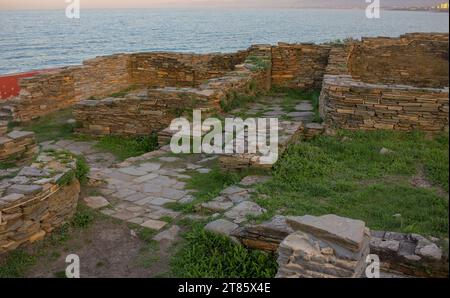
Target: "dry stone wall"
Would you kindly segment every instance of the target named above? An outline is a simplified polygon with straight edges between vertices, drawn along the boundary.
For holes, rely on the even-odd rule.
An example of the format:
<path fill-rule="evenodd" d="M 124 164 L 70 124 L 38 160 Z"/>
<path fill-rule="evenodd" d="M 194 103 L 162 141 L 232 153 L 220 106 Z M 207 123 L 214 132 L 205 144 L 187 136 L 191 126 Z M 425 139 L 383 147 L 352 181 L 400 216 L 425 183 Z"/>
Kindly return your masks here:
<path fill-rule="evenodd" d="M 0 136 L 0 164 L 12 164 L 16 165 L 19 164 L 23 164 L 30 161 L 38 151 L 38 147 L 35 140 L 35 136 L 33 132 L 19 131 L 12 131 Z"/>
<path fill-rule="evenodd" d="M 400 84 L 418 87 L 441 88 L 449 86 L 448 34 L 408 34 L 395 38 L 388 38 L 384 37 L 376 38 L 363 38 L 361 42 L 355 43 L 350 53 L 348 64 L 350 73 L 354 79 L 369 83 L 382 84 Z"/>
<path fill-rule="evenodd" d="M 448 35 L 431 35 L 415 34 L 401 37 L 400 39 L 381 38 L 365 39 L 361 42 L 355 42 L 342 46 L 335 47 L 331 50 L 329 62 L 324 80 L 320 100 L 321 115 L 330 126 L 347 129 L 359 129 L 372 130 L 379 129 L 408 131 L 419 130 L 430 132 L 435 132 L 448 130 L 449 112 L 448 65 Z M 421 66 L 410 61 L 415 55 L 421 59 L 426 55 L 428 61 L 422 61 L 422 65 L 426 65 L 429 70 L 421 73 Z M 373 56 L 365 57 L 366 53 L 360 53 L 364 47 L 374 48 Z M 358 75 L 364 73 L 357 67 L 366 68 L 368 74 L 373 73 L 373 77 Z M 442 64 L 447 68 L 447 82 L 443 78 Z M 373 65 L 377 59 L 383 61 L 382 66 Z M 439 88 L 425 87 L 417 87 L 416 85 L 440 86 Z M 392 53 L 397 52 L 405 54 L 401 58 Z M 382 53 L 377 49 L 390 49 Z M 447 47 L 446 51 L 442 48 L 444 43 Z M 369 64 L 364 64 L 366 57 Z M 386 73 L 385 79 L 380 78 Z M 409 68 L 418 66 L 413 70 Z M 363 56 L 358 58 L 359 53 Z M 390 70 L 384 71 L 385 67 Z M 404 71 L 404 75 L 399 74 Z"/>
<path fill-rule="evenodd" d="M 357 278 L 362 277 L 366 267 L 366 258 L 370 251 L 369 244 L 369 230 L 365 227 L 365 223 L 361 221 L 340 217 L 333 215 L 327 215 L 319 217 L 309 216 L 308 215 L 301 217 L 288 217 L 287 222 L 295 232 L 287 236 L 281 243 L 278 250 L 278 261 L 279 269 L 277 274 L 277 278 Z"/>
<path fill-rule="evenodd" d="M 2 179 L 0 186 L 0 254 L 13 250 L 20 246 L 30 244 L 43 239 L 49 233 L 69 220 L 75 213 L 80 190 L 80 185 L 74 174 L 77 162 L 70 156 L 63 152 L 42 153 L 31 166 L 22 168 L 15 178 Z"/>
<path fill-rule="evenodd" d="M 233 66 L 234 70 L 226 72 L 223 76 L 206 80 L 197 87 L 179 87 L 145 88 L 132 92 L 121 98 L 108 98 L 100 100 L 85 100 L 78 103 L 74 110 L 74 116 L 81 126 L 78 132 L 94 135 L 148 135 L 154 132 L 162 131 L 169 126 L 172 120 L 193 109 L 199 109 L 205 112 L 217 111 L 237 94 L 253 94 L 258 90 L 268 89 L 268 69 L 255 70 L 251 65 L 242 64 L 242 65 Z M 170 139 L 170 133 L 165 137 Z M 169 81 L 164 82 L 168 85 Z M 161 140 L 166 139 L 162 136 Z"/>
<path fill-rule="evenodd" d="M 246 57 L 246 51 L 233 54 L 193 54 L 156 52 L 132 54 L 130 58 L 131 62 L 131 82 L 134 84 L 140 84 L 155 88 L 170 87 L 197 87 L 206 80 L 222 76 L 227 72 L 233 70 L 235 65 L 243 62 Z"/>
<path fill-rule="evenodd" d="M 272 81 L 274 86 L 307 89 L 320 89 L 327 64 L 329 55 L 330 47 L 326 45 L 304 44 L 293 44 L 279 43 L 278 46 L 272 47 Z"/>
<path fill-rule="evenodd" d="M 427 238 L 421 235 L 382 231 L 370 231 L 370 253 L 378 255 L 381 262 L 381 270 L 386 273 L 416 277 L 448 277 L 449 273 L 448 244 L 448 239 Z M 256 225 L 249 225 L 241 227 L 233 231 L 232 236 L 248 248 L 281 254 L 282 265 L 288 262 L 286 258 L 292 256 L 294 251 L 299 251 L 299 249 L 294 249 L 292 244 L 301 242 L 308 245 L 318 240 L 314 238 L 323 238 L 315 224 L 304 224 L 304 218 L 296 218 L 281 216 L 276 216 L 269 221 Z M 319 223 L 330 221 L 330 216 L 316 218 L 309 216 Z M 296 231 L 309 234 L 308 241 L 304 243 L 305 237 L 296 235 Z M 323 255 L 318 249 L 313 249 L 314 254 Z M 279 245 L 292 235 L 282 248 Z M 338 238 L 334 237 L 331 242 L 335 243 Z M 342 218 L 332 216 L 335 219 L 342 220 Z"/>
<path fill-rule="evenodd" d="M 267 89 L 272 86 L 309 89 L 322 87 L 321 104 L 322 117 L 332 126 L 349 129 L 379 129 L 440 131 L 448 129 L 448 34 L 433 34 L 417 33 L 404 35 L 399 38 L 365 38 L 360 41 L 349 41 L 341 45 L 292 44 L 281 43 L 276 46 L 266 45 L 254 46 L 247 50 L 231 54 L 208 54 L 204 55 L 160 52 L 150 53 L 122 54 L 96 58 L 84 62 L 82 66 L 69 67 L 44 73 L 21 80 L 21 94 L 8 102 L 12 109 L 12 120 L 26 121 L 72 105 L 88 98 L 102 99 L 135 85 L 147 88 L 193 88 L 198 90 L 187 90 L 191 95 L 213 89 L 215 94 L 206 96 L 213 102 L 223 101 L 231 89 L 241 89 L 232 77 L 236 65 L 242 64 L 251 56 L 264 57 L 268 62 L 267 68 L 252 75 L 252 80 L 258 82 L 257 88 Z M 168 90 L 160 91 L 163 100 L 168 97 L 177 98 L 179 91 Z M 87 125 L 103 125 L 87 118 Z M 227 80 L 232 81 L 230 90 Z M 240 82 L 246 82 L 244 77 Z"/>
<path fill-rule="evenodd" d="M 114 92 L 118 92 L 126 88 L 130 85 L 129 72 L 129 56 L 125 55 L 114 55 L 112 56 L 100 57 L 90 60 L 85 61 L 82 66 L 68 67 L 47 72 L 28 78 L 21 79 L 20 84 L 21 90 L 19 96 L 11 99 L 7 104 L 15 107 L 12 116 L 13 120 L 18 122 L 29 121 L 33 119 L 71 106 L 80 100 L 92 97 L 104 97 Z"/>

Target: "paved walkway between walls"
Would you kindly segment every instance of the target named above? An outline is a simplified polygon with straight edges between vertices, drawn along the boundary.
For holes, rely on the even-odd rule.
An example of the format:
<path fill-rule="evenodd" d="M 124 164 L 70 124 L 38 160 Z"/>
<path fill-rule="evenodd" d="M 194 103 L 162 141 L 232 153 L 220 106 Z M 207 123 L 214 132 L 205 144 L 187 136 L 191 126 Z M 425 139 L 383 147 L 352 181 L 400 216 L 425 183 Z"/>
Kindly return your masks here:
<path fill-rule="evenodd" d="M 172 229 L 164 229 L 171 226 L 171 221 L 186 216 L 167 207 L 167 203 L 176 203 L 187 204 L 193 202 L 196 190 L 188 189 L 186 183 L 192 173 L 208 174 L 217 163 L 218 156 L 213 156 L 202 154 L 175 155 L 171 153 L 169 147 L 165 146 L 158 150 L 118 163 L 112 154 L 101 152 L 95 148 L 95 142 L 83 142 L 68 140 L 64 140 L 56 142 L 47 142 L 40 145 L 45 149 L 61 149 L 85 156 L 91 168 L 89 176 L 91 184 L 96 186 L 100 196 L 88 198 L 86 202 L 90 206 L 111 217 L 158 231 L 164 230 L 163 235 Z M 241 224 L 245 223 L 248 216 L 257 216 L 262 214 L 266 211 L 251 200 L 254 186 L 269 179 L 268 177 L 248 176 L 238 185 L 226 188 L 219 197 L 197 207 L 213 214 L 214 221 L 207 226 L 208 230 L 226 234 Z M 294 112 L 283 110 L 281 104 L 282 98 L 267 97 L 243 110 L 238 109 L 231 112 L 232 115 L 251 117 L 278 117 L 286 120 L 308 122 L 313 118 L 313 107 L 309 101 L 299 101 Z M 159 235 L 158 239 L 164 238 Z M 199 215 L 192 215 L 194 218 Z"/>

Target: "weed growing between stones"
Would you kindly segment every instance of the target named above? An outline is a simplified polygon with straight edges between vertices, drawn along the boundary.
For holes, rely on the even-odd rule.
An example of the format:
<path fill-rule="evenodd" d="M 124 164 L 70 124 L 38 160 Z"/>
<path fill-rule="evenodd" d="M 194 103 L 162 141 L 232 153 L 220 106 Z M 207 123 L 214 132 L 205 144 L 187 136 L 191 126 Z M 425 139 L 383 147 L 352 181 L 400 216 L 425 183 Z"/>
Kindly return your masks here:
<path fill-rule="evenodd" d="M 256 72 L 258 71 L 262 71 L 268 69 L 271 65 L 271 61 L 262 57 L 257 56 L 253 55 L 249 55 L 251 56 L 248 56 L 245 62 L 245 63 L 250 64 L 252 64 L 251 70 Z"/>
<path fill-rule="evenodd" d="M 305 90 L 297 89 L 282 87 L 272 87 L 270 94 L 273 95 L 278 95 L 282 94 L 283 98 L 282 107 L 285 112 L 292 112 L 296 111 L 295 108 L 299 101 L 300 100 L 310 101 L 313 106 L 314 110 L 312 112 L 314 113 L 314 117 L 311 121 L 320 123 L 322 120 L 319 114 L 319 104 L 320 90 Z"/>
<path fill-rule="evenodd" d="M 156 133 L 149 136 L 132 137 L 110 136 L 101 137 L 95 147 L 103 151 L 109 152 L 113 154 L 120 160 L 124 160 L 131 157 L 139 156 L 145 153 L 150 152 L 156 149 L 158 145 L 158 139 Z"/>
<path fill-rule="evenodd" d="M 183 278 L 273 278 L 277 271 L 277 266 L 275 258 L 273 255 L 258 251 L 250 251 L 241 246 L 234 243 L 229 239 L 223 236 L 213 234 L 204 230 L 202 224 L 194 224 L 191 230 L 184 235 L 185 243 L 171 261 L 171 266 L 172 276 Z"/>
<path fill-rule="evenodd" d="M 24 127 L 23 125 L 23 130 L 30 131 L 34 132 L 38 142 L 50 141 L 54 141 L 71 137 L 73 134 L 77 124 L 68 123 L 68 119 L 72 119 L 72 109 L 67 109 L 49 114 L 44 117 L 41 117 L 28 123 Z"/>
<path fill-rule="evenodd" d="M 227 100 L 222 100 L 220 103 L 221 108 L 223 112 L 227 113 L 237 108 L 245 107 L 248 103 L 253 102 L 257 99 L 255 96 L 246 95 L 237 93 L 238 92 L 235 92 L 227 94 L 226 99 Z"/>

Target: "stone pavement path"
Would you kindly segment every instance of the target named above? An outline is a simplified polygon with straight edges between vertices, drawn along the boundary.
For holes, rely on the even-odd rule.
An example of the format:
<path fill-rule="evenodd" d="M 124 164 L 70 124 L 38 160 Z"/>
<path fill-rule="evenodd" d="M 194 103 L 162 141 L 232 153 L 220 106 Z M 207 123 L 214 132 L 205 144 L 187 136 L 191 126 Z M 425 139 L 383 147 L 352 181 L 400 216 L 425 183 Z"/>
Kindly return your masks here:
<path fill-rule="evenodd" d="M 40 145 L 45 149 L 63 149 L 85 156 L 91 168 L 89 176 L 91 183 L 95 185 L 103 197 L 94 197 L 86 198 L 85 202 L 90 206 L 111 217 L 158 231 L 163 230 L 155 239 L 163 239 L 179 230 L 169 224 L 175 219 L 182 218 L 182 214 L 167 207 L 167 203 L 189 203 L 193 201 L 195 190 L 187 189 L 185 181 L 190 178 L 189 172 L 209 173 L 218 156 L 209 156 L 204 154 L 180 155 L 173 155 L 167 145 L 156 151 L 118 163 L 112 154 L 101 152 L 95 149 L 95 142 L 83 142 L 68 140 L 63 140 L 54 143 L 47 142 Z M 248 216 L 257 216 L 262 214 L 266 211 L 251 200 L 254 185 L 266 181 L 268 177 L 249 176 L 245 178 L 239 185 L 229 187 L 222 192 L 219 197 L 198 207 L 215 214 L 213 218 L 221 220 L 210 223 L 206 228 L 212 231 L 225 233 L 246 221 Z M 281 106 L 282 98 L 265 98 L 260 102 L 252 104 L 245 112 L 245 116 L 281 117 L 295 121 L 311 121 L 313 114 L 310 102 L 300 101 L 295 108 L 296 112 L 286 113 Z"/>

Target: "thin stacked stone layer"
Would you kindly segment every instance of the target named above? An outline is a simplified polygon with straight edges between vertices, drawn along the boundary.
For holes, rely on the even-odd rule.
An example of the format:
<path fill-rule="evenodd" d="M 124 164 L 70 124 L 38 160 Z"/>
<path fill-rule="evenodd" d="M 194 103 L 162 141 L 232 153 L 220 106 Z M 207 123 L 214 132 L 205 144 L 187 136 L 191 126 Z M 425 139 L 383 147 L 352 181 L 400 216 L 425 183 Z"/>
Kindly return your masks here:
<path fill-rule="evenodd" d="M 35 163 L 30 166 L 22 168 L 15 177 L 2 179 L 0 186 L 0 254 L 10 251 L 22 246 L 41 240 L 49 233 L 69 220 L 75 214 L 80 190 L 80 185 L 75 176 L 76 162 L 70 154 L 63 152 L 47 152 L 38 156 Z"/>

